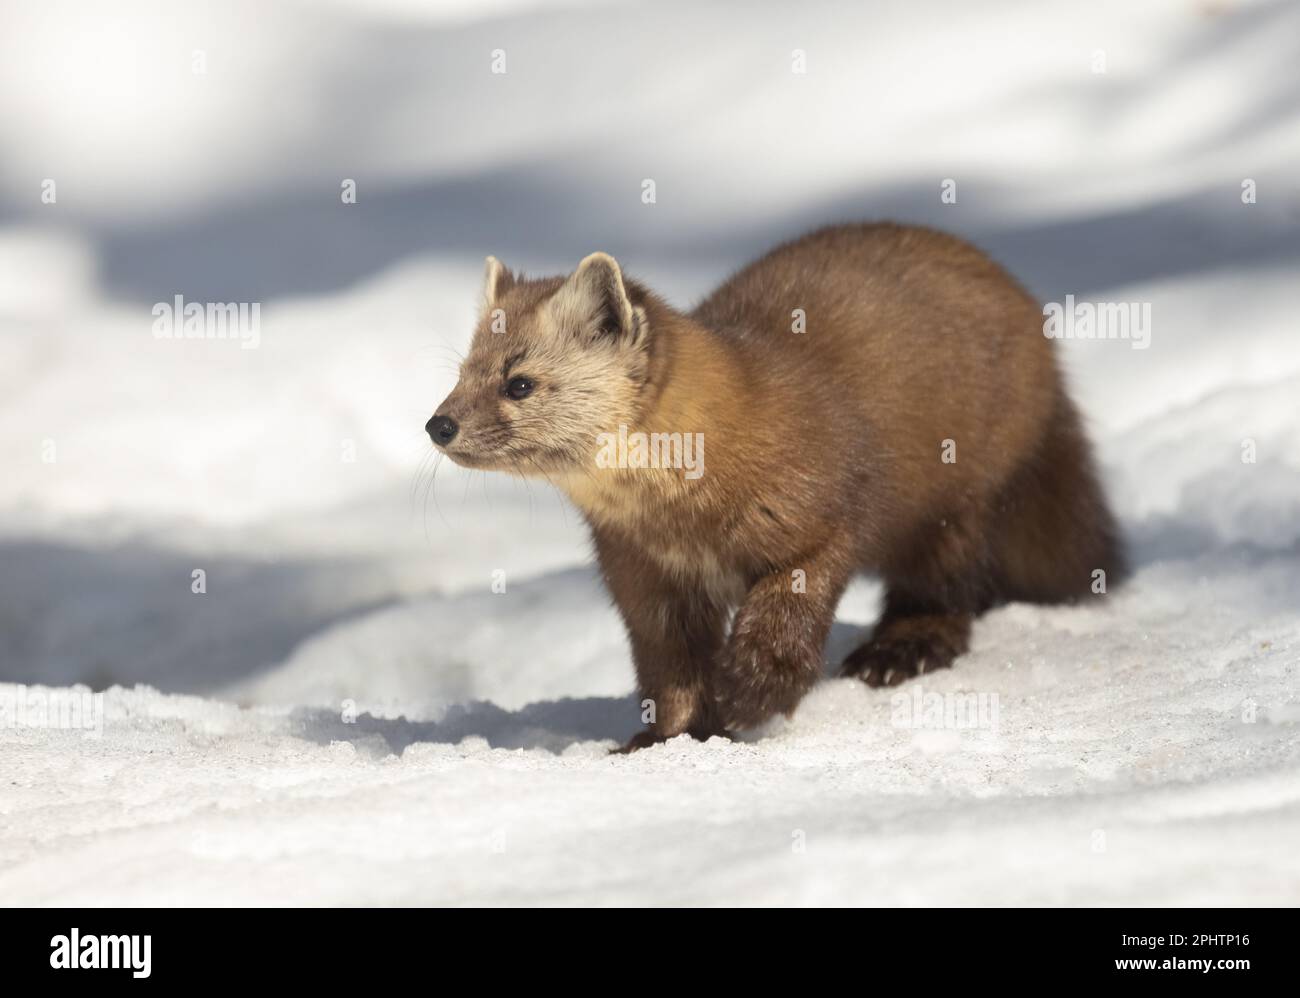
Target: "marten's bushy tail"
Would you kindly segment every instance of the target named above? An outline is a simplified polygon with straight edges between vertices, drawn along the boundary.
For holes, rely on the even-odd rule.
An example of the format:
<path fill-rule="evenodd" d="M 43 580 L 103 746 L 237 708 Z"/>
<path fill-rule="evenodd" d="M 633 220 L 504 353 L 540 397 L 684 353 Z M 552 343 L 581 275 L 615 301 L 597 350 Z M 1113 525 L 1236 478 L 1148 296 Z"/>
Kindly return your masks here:
<path fill-rule="evenodd" d="M 1070 601 L 1107 591 L 1120 584 L 1128 573 L 1121 537 L 1099 482 L 1090 447 L 1074 405 L 1063 393 L 1039 447 L 1006 484 L 993 513 L 993 567 L 998 599 L 1046 603 Z M 1098 571 L 1104 572 L 1104 583 L 1099 585 Z"/>

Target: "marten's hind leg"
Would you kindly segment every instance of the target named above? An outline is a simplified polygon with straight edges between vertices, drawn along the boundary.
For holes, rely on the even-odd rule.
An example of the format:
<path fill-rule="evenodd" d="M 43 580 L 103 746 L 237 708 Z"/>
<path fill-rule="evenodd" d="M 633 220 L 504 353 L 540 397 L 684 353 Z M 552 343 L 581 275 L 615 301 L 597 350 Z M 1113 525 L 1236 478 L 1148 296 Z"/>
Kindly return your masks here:
<path fill-rule="evenodd" d="M 857 676 L 871 686 L 896 685 L 913 676 L 951 666 L 956 657 L 967 651 L 972 620 L 993 602 L 984 509 L 974 503 L 963 512 L 937 519 L 920 529 L 884 568 L 886 588 L 885 608 L 868 641 L 850 654 L 843 665 L 843 674 Z"/>
<path fill-rule="evenodd" d="M 951 666 L 956 657 L 967 651 L 973 612 L 954 612 L 936 605 L 928 607 L 894 591 L 887 596 L 887 609 L 874 629 L 871 639 L 848 656 L 843 667 L 843 675 L 858 676 L 870 686 L 893 686 L 918 675 Z"/>
<path fill-rule="evenodd" d="M 885 609 L 869 640 L 849 656 L 844 665 L 845 674 L 861 676 L 870 686 L 895 685 L 912 676 L 948 666 L 967 649 L 972 620 L 989 607 L 1012 600 L 1054 604 L 1103 594 L 1123 580 L 1127 573 L 1119 532 L 1102 492 L 1088 443 L 1073 405 L 1062 395 L 1038 446 L 1004 483 L 992 503 L 971 502 L 962 512 L 922 526 L 883 568 L 887 588 Z"/>

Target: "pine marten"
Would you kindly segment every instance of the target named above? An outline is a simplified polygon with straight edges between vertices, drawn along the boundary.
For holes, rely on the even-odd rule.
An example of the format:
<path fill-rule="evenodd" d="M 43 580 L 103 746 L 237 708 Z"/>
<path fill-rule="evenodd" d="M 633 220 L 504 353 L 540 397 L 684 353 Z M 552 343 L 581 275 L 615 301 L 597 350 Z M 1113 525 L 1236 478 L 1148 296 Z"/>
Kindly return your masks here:
<path fill-rule="evenodd" d="M 892 224 L 853 224 L 822 229 L 780 246 L 733 275 L 689 313 L 680 311 L 625 274 L 612 256 L 594 252 L 569 276 L 526 280 L 488 257 L 482 314 L 457 384 L 425 426 L 436 447 L 460 465 L 546 479 L 568 494 L 590 526 L 601 573 L 626 625 L 642 696 L 654 702 L 654 723 L 627 746 L 632 749 L 683 733 L 702 739 L 751 727 L 794 708 L 823 670 L 823 650 L 841 595 L 856 572 L 878 572 L 886 586 L 883 611 L 868 640 L 847 657 L 842 672 L 879 687 L 948 666 L 967 649 L 973 618 L 1003 601 L 1062 602 L 1088 596 L 1118 582 L 1125 569 L 1120 541 L 1038 305 L 1002 268 L 973 246 L 938 231 Z"/>

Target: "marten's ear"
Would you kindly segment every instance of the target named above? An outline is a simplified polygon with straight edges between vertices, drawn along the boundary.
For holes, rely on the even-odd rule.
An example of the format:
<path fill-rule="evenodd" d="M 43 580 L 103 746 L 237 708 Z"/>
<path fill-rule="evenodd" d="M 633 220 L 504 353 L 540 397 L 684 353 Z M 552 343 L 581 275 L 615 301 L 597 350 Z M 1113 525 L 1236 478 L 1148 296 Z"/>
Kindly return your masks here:
<path fill-rule="evenodd" d="M 576 332 L 594 340 L 613 340 L 622 345 L 638 345 L 643 341 L 646 330 L 645 309 L 633 305 L 628 295 L 618 262 L 608 254 L 597 252 L 584 258 L 575 271 L 554 295 L 551 301 L 553 313 L 561 328 Z"/>
<path fill-rule="evenodd" d="M 493 256 L 487 256 L 485 260 L 485 267 L 483 297 L 485 307 L 490 308 L 497 302 L 500 297 L 515 282 L 512 274 Z"/>

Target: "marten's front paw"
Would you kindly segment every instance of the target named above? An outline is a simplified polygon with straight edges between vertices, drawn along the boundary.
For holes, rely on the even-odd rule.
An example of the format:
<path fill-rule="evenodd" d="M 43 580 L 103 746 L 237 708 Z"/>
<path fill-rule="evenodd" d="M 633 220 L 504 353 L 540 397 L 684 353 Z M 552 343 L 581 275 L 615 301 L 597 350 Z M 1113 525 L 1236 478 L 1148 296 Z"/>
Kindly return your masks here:
<path fill-rule="evenodd" d="M 868 642 L 850 654 L 843 663 L 842 674 L 846 676 L 856 676 L 872 687 L 895 686 L 913 677 L 939 669 L 951 667 L 957 652 L 940 636 L 913 635 L 904 637 L 885 637 Z"/>
<path fill-rule="evenodd" d="M 739 626 L 734 629 L 729 646 L 720 663 L 714 685 L 716 710 L 728 730 L 752 728 L 778 714 L 790 714 L 821 672 L 821 651 L 808 642 L 776 639 L 762 628 L 750 629 Z"/>
<path fill-rule="evenodd" d="M 611 754 L 627 754 L 662 743 L 675 736 L 667 735 L 653 729 L 646 729 L 631 737 L 626 744 L 618 748 L 611 750 Z M 715 736 L 730 738 L 730 733 L 722 729 L 709 726 L 695 726 L 681 733 L 686 734 L 698 741 L 706 741 Z"/>
<path fill-rule="evenodd" d="M 610 754 L 628 754 L 651 746 L 666 740 L 663 736 L 652 730 L 644 730 L 631 737 L 626 744 L 618 748 L 610 750 Z"/>

